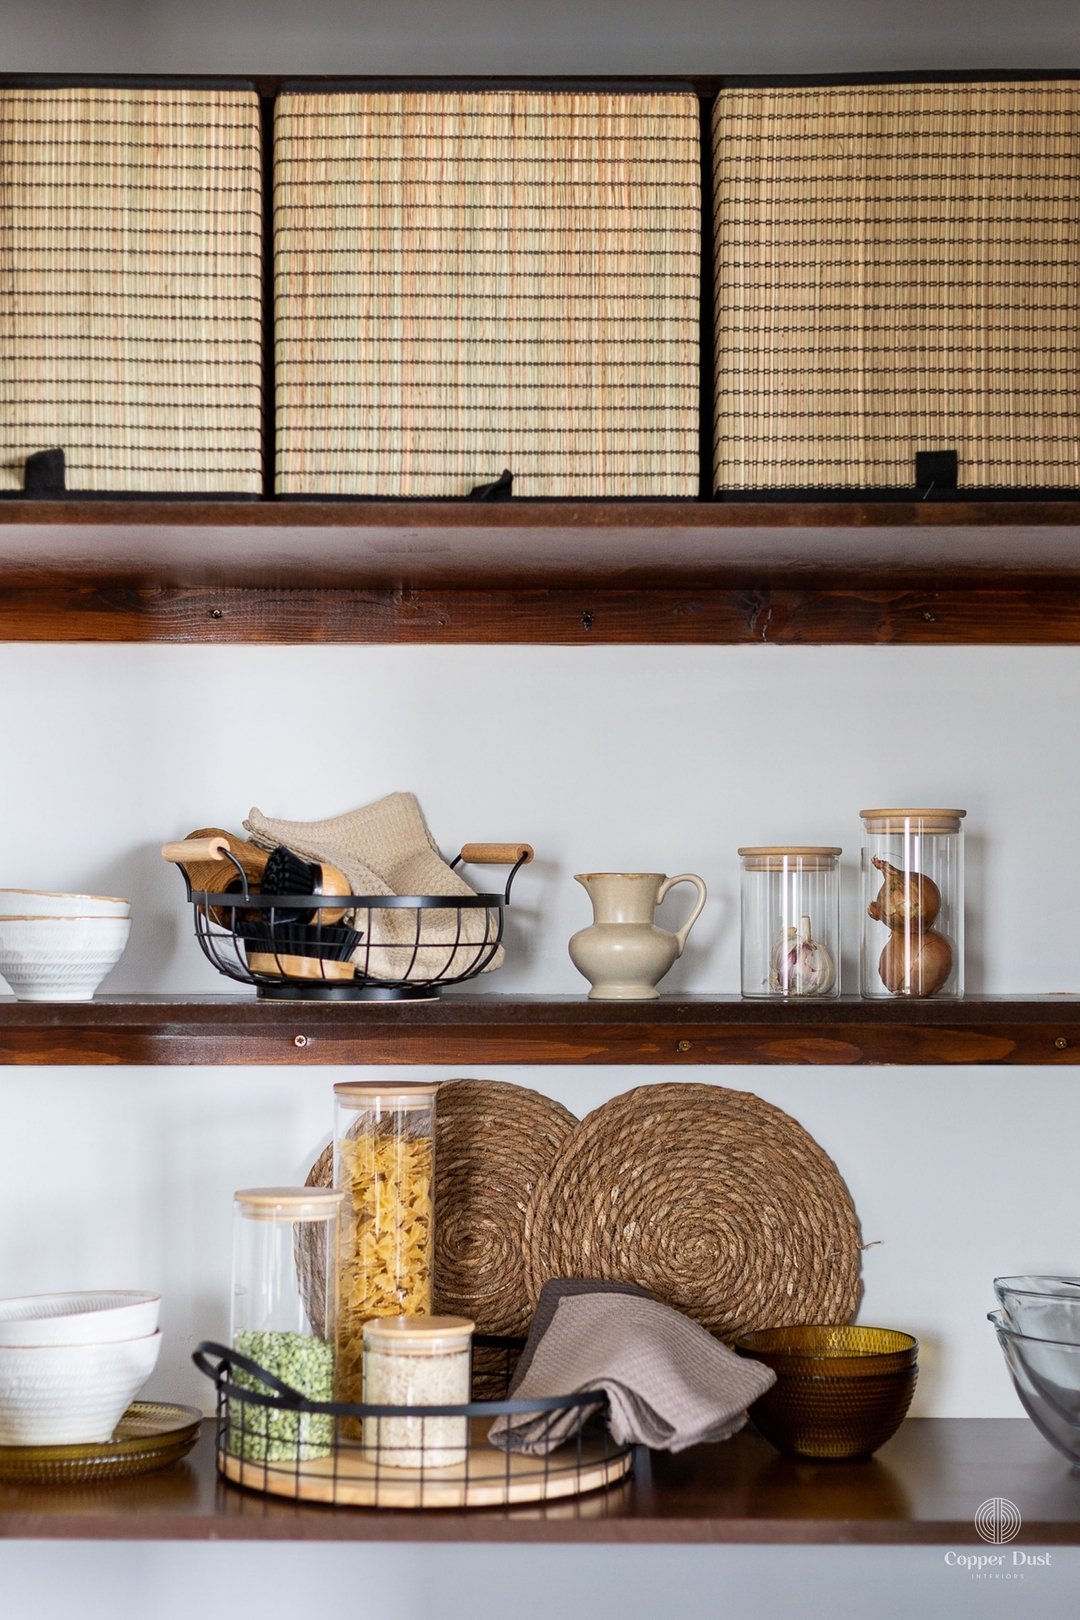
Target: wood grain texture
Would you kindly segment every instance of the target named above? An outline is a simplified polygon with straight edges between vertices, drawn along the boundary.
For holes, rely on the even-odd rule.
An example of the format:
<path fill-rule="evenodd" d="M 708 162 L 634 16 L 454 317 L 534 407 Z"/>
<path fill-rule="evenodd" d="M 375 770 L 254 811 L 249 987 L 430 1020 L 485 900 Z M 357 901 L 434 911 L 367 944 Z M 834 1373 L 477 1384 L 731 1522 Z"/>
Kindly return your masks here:
<path fill-rule="evenodd" d="M 528 1507 L 419 1512 L 367 1510 L 340 1511 L 277 1500 L 230 1486 L 215 1474 L 212 1423 L 188 1459 L 142 1478 L 81 1491 L 0 1485 L 0 1537 L 47 1539 L 417 1542 L 455 1543 L 905 1545 L 978 1547 L 971 1518 L 979 1503 L 1002 1494 L 1022 1505 L 1023 1523 L 1014 1547 L 1080 1546 L 1080 1495 L 1065 1463 L 1024 1418 L 1011 1419 L 910 1419 L 871 1460 L 816 1463 L 784 1459 L 754 1432 L 745 1431 L 721 1445 L 695 1447 L 681 1454 L 639 1454 L 633 1477 L 613 1488 L 563 1502 Z"/>
<path fill-rule="evenodd" d="M 499 590 L 230 588 L 122 586 L 89 587 L 76 579 L 56 580 L 36 589 L 0 589 L 0 640 L 15 642 L 143 642 L 191 644 L 540 644 L 574 646 L 622 644 L 719 645 L 1080 645 L 1080 582 L 1071 579 L 1023 587 L 899 582 L 885 588 L 860 590 L 828 586 L 746 588 L 702 585 L 679 590 L 644 584 L 633 591 L 597 588 Z"/>
<path fill-rule="evenodd" d="M 867 528 L 1008 528 L 1076 527 L 1080 520 L 1080 499 L 962 498 L 930 501 L 847 498 L 812 500 L 518 500 L 494 506 L 463 500 L 268 499 L 252 500 L 80 497 L 59 499 L 11 498 L 0 503 L 0 524 L 142 528 L 146 526 L 207 527 L 421 528 L 500 529 L 511 527 L 685 528 L 689 525 L 810 529 Z"/>
<path fill-rule="evenodd" d="M 450 994 L 437 1003 L 279 1003 L 258 1001 L 252 996 L 114 996 L 80 1004 L 31 1004 L 0 998 L 0 1063 L 16 1065 L 206 1064 L 235 1065 L 435 1064 L 474 1067 L 504 1064 L 754 1065 L 983 1064 L 1070 1066 L 1080 1062 L 1080 997 L 991 998 L 950 1003 L 865 1002 L 856 997 L 798 1007 L 704 996 L 615 1005 L 581 998 Z"/>
<path fill-rule="evenodd" d="M 490 507 L 471 502 L 34 502 L 0 501 L 0 638 L 17 641 L 321 644 L 865 644 L 1077 644 L 1080 640 L 1080 502 L 891 503 L 533 502 Z"/>

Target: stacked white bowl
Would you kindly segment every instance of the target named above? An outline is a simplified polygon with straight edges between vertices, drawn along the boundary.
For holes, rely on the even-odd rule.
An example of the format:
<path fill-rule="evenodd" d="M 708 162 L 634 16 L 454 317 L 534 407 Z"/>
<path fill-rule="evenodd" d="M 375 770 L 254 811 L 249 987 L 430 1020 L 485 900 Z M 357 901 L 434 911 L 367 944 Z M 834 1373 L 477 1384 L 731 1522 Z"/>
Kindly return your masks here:
<path fill-rule="evenodd" d="M 108 1441 L 124 1413 L 155 1367 L 162 1337 L 158 1326 L 160 1295 L 152 1292 L 96 1291 L 29 1296 L 0 1300 L 0 1445 L 59 1445 Z"/>
<path fill-rule="evenodd" d="M 0 890 L 0 972 L 18 1000 L 33 1001 L 88 1001 L 122 954 L 130 932 L 130 900 L 115 897 L 16 889 Z"/>
<path fill-rule="evenodd" d="M 1076 1467 L 1080 1466 L 1080 1277 L 1035 1274 L 994 1278 L 994 1286 L 1001 1308 L 989 1314 L 1021 1402 L 1037 1428 Z"/>

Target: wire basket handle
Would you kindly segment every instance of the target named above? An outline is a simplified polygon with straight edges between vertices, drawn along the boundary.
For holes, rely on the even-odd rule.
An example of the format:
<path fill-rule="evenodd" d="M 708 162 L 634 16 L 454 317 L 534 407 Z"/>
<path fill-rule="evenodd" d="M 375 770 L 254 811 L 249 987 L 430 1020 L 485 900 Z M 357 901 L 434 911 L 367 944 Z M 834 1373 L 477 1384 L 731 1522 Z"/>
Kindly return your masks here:
<path fill-rule="evenodd" d="M 243 1353 L 212 1341 L 202 1341 L 192 1354 L 193 1364 L 219 1387 L 227 1374 L 226 1370 L 238 1369 L 253 1378 L 273 1392 L 272 1396 L 254 1390 L 248 1393 L 256 1404 L 302 1408 L 308 1403 L 302 1393 L 278 1378 Z"/>
<path fill-rule="evenodd" d="M 225 860 L 230 854 L 228 842 L 222 835 L 213 837 L 193 838 L 166 843 L 162 846 L 161 853 L 165 861 L 181 865 L 198 861 L 214 861 Z"/>
<path fill-rule="evenodd" d="M 184 877 L 190 899 L 193 892 L 192 874 L 190 869 L 199 863 L 226 862 L 234 868 L 239 877 L 244 900 L 250 899 L 248 875 L 243 863 L 232 849 L 228 835 L 214 834 L 165 843 L 160 851 L 164 860 L 178 865 Z M 199 892 L 203 889 L 200 883 Z"/>
<path fill-rule="evenodd" d="M 526 843 L 474 843 L 464 845 L 455 860 L 449 864 L 455 869 L 460 862 L 475 864 L 507 864 L 511 866 L 506 882 L 504 894 L 505 903 L 509 903 L 512 884 L 520 868 L 534 859 L 533 847 Z"/>
<path fill-rule="evenodd" d="M 458 860 L 476 864 L 506 864 L 518 866 L 531 862 L 534 857 L 533 847 L 526 843 L 472 843 L 462 846 Z"/>
<path fill-rule="evenodd" d="M 434 1404 L 390 1404 L 363 1402 L 319 1401 L 304 1395 L 242 1353 L 213 1341 L 202 1341 L 191 1354 L 194 1365 L 211 1380 L 220 1393 L 243 1404 L 338 1417 L 362 1418 L 373 1417 L 414 1416 L 419 1411 L 428 1417 L 451 1416 L 490 1417 L 548 1412 L 560 1414 L 575 1410 L 607 1412 L 610 1400 L 603 1388 L 589 1387 L 564 1395 L 532 1396 L 522 1400 L 509 1395 L 503 1399 Z M 520 1348 L 524 1340 L 477 1334 L 476 1343 L 491 1348 Z M 237 1369 L 265 1388 L 237 1386 L 230 1375 Z"/>

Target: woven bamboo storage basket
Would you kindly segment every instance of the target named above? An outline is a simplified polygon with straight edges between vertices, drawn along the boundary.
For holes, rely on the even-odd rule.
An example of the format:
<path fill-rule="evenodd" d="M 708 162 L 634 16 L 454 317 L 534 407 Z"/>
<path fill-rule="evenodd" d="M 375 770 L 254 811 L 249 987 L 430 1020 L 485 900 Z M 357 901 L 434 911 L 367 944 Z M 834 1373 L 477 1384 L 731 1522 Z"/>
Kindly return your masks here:
<path fill-rule="evenodd" d="M 100 492 L 259 494 L 261 490 L 262 219 L 259 102 L 255 89 L 84 85 L 0 87 L 0 491 L 22 491 L 26 457 L 46 449 L 64 449 L 69 490 Z"/>
<path fill-rule="evenodd" d="M 698 101 L 690 93 L 516 90 L 295 90 L 277 101 L 274 168 L 277 400 L 277 493 L 284 495 L 464 496 L 510 469 L 515 494 L 527 496 L 686 496 L 698 494 L 700 197 Z"/>
<path fill-rule="evenodd" d="M 527 1209 L 524 1236 L 526 1280 L 534 1302 L 548 1278 L 584 1277 L 636 1283 L 729 1341 L 757 1327 L 846 1322 L 855 1314 L 860 1295 L 860 1235 L 855 1209 L 837 1167 L 797 1121 L 754 1095 L 701 1084 L 675 1083 L 638 1087 L 600 1106 L 574 1127 L 548 1174 L 539 1182 Z"/>
<path fill-rule="evenodd" d="M 1024 81 L 737 86 L 720 91 L 713 120 L 715 259 L 715 485 L 718 491 L 942 487 L 990 490 L 1080 488 L 1080 83 L 1043 78 Z M 925 466 L 916 473 L 917 453 L 956 452 L 953 468 Z"/>

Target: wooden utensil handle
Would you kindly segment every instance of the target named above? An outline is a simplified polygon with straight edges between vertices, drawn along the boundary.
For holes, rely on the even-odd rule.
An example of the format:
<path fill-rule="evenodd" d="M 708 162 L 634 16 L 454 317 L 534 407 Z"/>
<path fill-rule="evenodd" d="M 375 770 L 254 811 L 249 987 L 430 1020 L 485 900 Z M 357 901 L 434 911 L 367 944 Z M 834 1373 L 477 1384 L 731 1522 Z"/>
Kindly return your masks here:
<path fill-rule="evenodd" d="M 534 854 L 533 848 L 525 843 L 511 844 L 481 843 L 463 845 L 460 853 L 462 861 L 477 864 L 515 864 L 521 859 L 526 864 L 533 860 Z"/>
<path fill-rule="evenodd" d="M 320 895 L 346 895 L 351 893 L 351 885 L 349 879 L 337 867 L 321 862 L 321 879 L 316 892 Z"/>
<path fill-rule="evenodd" d="M 164 860 L 181 865 L 198 861 L 217 861 L 225 859 L 229 851 L 228 841 L 223 837 L 209 837 L 183 840 L 164 844 L 161 852 Z"/>

